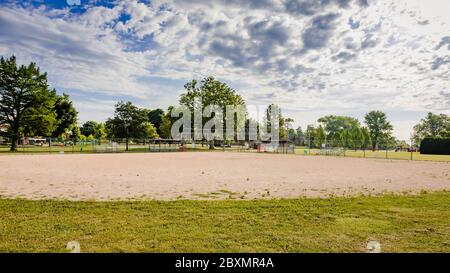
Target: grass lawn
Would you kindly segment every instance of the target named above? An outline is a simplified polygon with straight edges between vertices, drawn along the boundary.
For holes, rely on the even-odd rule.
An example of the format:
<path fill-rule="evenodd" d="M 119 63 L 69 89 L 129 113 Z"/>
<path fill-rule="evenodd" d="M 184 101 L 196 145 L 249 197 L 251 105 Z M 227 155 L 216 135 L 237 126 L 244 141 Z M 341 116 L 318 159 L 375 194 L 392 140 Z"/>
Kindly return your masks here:
<path fill-rule="evenodd" d="M 54 145 L 50 147 L 46 146 L 35 146 L 19 147 L 17 152 L 10 152 L 10 147 L 5 145 L 0 145 L 0 155 L 23 154 L 48 153 L 58 153 L 63 151 L 67 153 L 91 153 L 96 151 L 99 152 L 111 152 L 112 150 L 107 148 L 108 144 L 103 144 L 94 146 L 91 144 L 79 144 L 72 146 L 60 146 Z M 359 150 L 345 150 L 345 156 L 349 157 L 386 159 L 386 151 L 377 151 L 373 152 L 369 150 L 365 151 Z M 435 161 L 450 162 L 450 155 L 427 155 L 414 152 L 412 156 L 413 160 L 424 161 Z M 411 153 L 407 152 L 402 152 L 388 151 L 387 158 L 390 159 L 411 160 Z M 214 150 L 209 149 L 208 145 L 197 144 L 194 149 L 190 143 L 186 147 L 191 151 L 214 151 L 219 152 L 223 151 L 222 148 L 218 147 Z M 298 146 L 295 149 L 295 155 L 305 155 L 305 150 L 308 155 L 317 155 L 321 149 L 310 149 Z M 149 148 L 148 144 L 129 144 L 129 152 L 148 152 Z M 115 152 L 125 152 L 125 144 L 121 143 L 116 149 Z M 224 149 L 227 151 L 240 151 L 240 146 L 232 146 L 234 147 Z M 160 147 L 170 147 L 164 144 Z M 249 150 L 252 152 L 256 152 L 256 150 Z"/>
<path fill-rule="evenodd" d="M 104 144 L 94 146 L 90 144 L 67 146 L 59 145 L 61 146 L 54 145 L 50 147 L 48 145 L 40 146 L 29 146 L 25 147 L 19 146 L 16 152 L 10 152 L 10 147 L 4 146 L 0 146 L 0 155 L 22 154 L 28 154 L 51 153 L 58 153 L 63 151 L 66 153 L 83 153 L 104 152 L 112 151 L 106 147 L 110 145 Z M 129 152 L 148 152 L 148 145 L 139 145 L 129 144 Z M 125 152 L 126 147 L 124 143 L 116 147 L 114 152 Z"/>
<path fill-rule="evenodd" d="M 372 239 L 381 241 L 383 252 L 450 252 L 450 192 L 437 192 L 411 196 L 387 195 L 376 197 L 365 197 L 318 199 L 294 199 L 239 201 L 232 200 L 218 201 L 191 201 L 185 200 L 171 201 L 104 202 L 35 201 L 0 199 L 0 252 L 65 252 L 65 244 L 73 239 L 79 241 L 83 252 L 359 252 L 364 251 L 366 240 Z"/>
<path fill-rule="evenodd" d="M 363 150 L 346 150 L 344 155 L 348 157 L 367 158 L 373 158 L 386 159 L 386 151 L 372 151 L 368 150 L 364 152 Z M 450 162 L 450 155 L 434 155 L 420 154 L 420 152 L 413 152 L 412 155 L 413 160 L 424 161 L 435 161 Z M 403 152 L 387 151 L 387 159 L 411 160 L 411 152 Z M 305 155 L 305 149 L 309 155 L 317 155 L 321 149 L 312 149 L 296 147 L 295 150 L 295 154 L 301 155 Z"/>
<path fill-rule="evenodd" d="M 54 145 L 50 147 L 48 145 L 40 146 L 25 146 L 27 147 L 20 146 L 18 147 L 17 152 L 11 153 L 10 151 L 10 147 L 8 146 L 0 146 L 0 155 L 2 154 L 6 154 L 29 153 L 57 153 L 62 151 L 67 152 L 92 152 L 93 150 L 92 145 L 88 144 L 84 144 L 86 145 L 63 146 L 58 146 Z"/>

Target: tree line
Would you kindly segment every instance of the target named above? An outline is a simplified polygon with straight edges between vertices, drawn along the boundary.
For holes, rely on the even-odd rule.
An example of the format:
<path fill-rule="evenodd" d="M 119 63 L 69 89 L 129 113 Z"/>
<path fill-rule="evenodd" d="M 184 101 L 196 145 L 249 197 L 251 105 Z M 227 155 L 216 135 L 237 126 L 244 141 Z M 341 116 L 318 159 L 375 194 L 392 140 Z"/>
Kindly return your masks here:
<path fill-rule="evenodd" d="M 397 147 L 397 141 L 392 135 L 393 126 L 388 120 L 386 114 L 381 111 L 371 111 L 364 116 L 364 125 L 361 124 L 358 119 L 351 117 L 330 115 L 322 117 L 318 119 L 319 126 L 309 125 L 304 133 L 299 126 L 296 130 L 290 129 L 290 136 L 295 141 L 302 141 L 303 145 L 320 148 L 325 147 L 341 147 L 351 149 L 370 149 L 375 150 L 381 147 L 388 148 Z"/>
<path fill-rule="evenodd" d="M 329 115 L 318 119 L 318 126 L 309 125 L 304 132 L 300 126 L 296 129 L 290 128 L 288 130 L 289 139 L 293 141 L 298 145 L 303 145 L 318 148 L 326 146 L 333 147 L 341 147 L 351 149 L 392 149 L 396 148 L 401 149 L 406 149 L 415 147 L 419 147 L 423 139 L 428 138 L 450 138 L 450 116 L 443 114 L 439 114 L 428 113 L 426 117 L 420 120 L 418 124 L 414 126 L 411 136 L 411 142 L 408 143 L 404 140 L 398 140 L 392 135 L 393 125 L 389 122 L 385 113 L 381 111 L 371 111 L 365 115 L 363 125 L 354 117 Z"/>
<path fill-rule="evenodd" d="M 35 63 L 31 63 L 27 66 L 23 65 L 18 66 L 15 57 L 13 56 L 8 59 L 0 58 L 0 127 L 2 136 L 8 137 L 11 141 L 11 151 L 17 150 L 18 141 L 23 136 L 30 136 L 34 135 L 45 136 L 52 136 L 57 137 L 75 128 L 77 121 L 77 113 L 68 95 L 57 95 L 56 90 L 49 87 L 46 73 L 42 73 Z"/>
<path fill-rule="evenodd" d="M 178 106 L 171 106 L 166 110 L 140 108 L 130 102 L 119 101 L 115 106 L 114 116 L 104 122 L 88 121 L 78 127 L 77 112 L 67 94 L 59 95 L 49 86 L 46 73 L 42 73 L 35 63 L 17 66 L 16 57 L 0 58 L 0 135 L 11 139 L 11 150 L 16 151 L 19 140 L 25 136 L 47 136 L 70 139 L 77 141 L 106 138 L 123 138 L 128 145 L 129 139 L 170 138 L 172 125 L 176 120 L 171 113 Z M 313 147 L 320 147 L 328 146 L 354 149 L 408 147 L 408 143 L 396 140 L 392 135 L 393 127 L 383 111 L 371 111 L 365 115 L 363 125 L 354 117 L 329 115 L 317 119 L 318 126 L 309 125 L 304 132 L 301 127 L 292 129 L 293 118 L 284 117 L 280 110 L 278 115 L 280 140 L 292 140 L 298 145 L 307 145 Z M 228 105 L 241 106 L 246 109 L 246 102 L 234 89 L 212 77 L 208 77 L 200 81 L 193 80 L 184 85 L 185 91 L 180 97 L 179 104 L 193 111 L 199 107 L 202 112 L 207 105 L 217 105 L 223 109 Z M 430 113 L 415 126 L 411 138 L 417 146 L 424 137 L 450 137 L 450 117 L 444 114 L 437 115 Z M 247 137 L 250 133 L 250 124 L 253 123 L 258 128 L 263 125 L 248 117 L 245 109 L 245 133 Z M 266 109 L 263 122 L 267 123 L 270 131 L 270 113 L 277 105 L 272 104 Z M 202 126 L 211 118 L 202 117 Z M 222 119 L 226 119 L 226 113 Z"/>

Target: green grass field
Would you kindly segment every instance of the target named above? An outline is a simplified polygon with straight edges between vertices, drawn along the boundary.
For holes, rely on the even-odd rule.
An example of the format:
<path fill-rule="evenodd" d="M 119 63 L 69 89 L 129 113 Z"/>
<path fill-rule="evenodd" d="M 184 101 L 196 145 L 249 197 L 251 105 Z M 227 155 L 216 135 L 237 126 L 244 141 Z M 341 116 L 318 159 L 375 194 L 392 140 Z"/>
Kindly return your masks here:
<path fill-rule="evenodd" d="M 105 144 L 99 145 L 86 144 L 82 145 L 78 144 L 73 146 L 53 145 L 50 148 L 48 145 L 44 146 L 34 146 L 18 147 L 17 152 L 10 152 L 10 147 L 4 146 L 0 146 L 0 154 L 23 154 L 46 153 L 58 153 L 63 151 L 66 153 L 91 153 L 96 151 L 99 152 L 108 152 L 109 150 L 105 147 L 109 146 Z M 139 145 L 129 144 L 129 152 L 148 152 L 149 148 L 148 145 Z M 122 144 L 117 147 L 117 152 L 125 152 L 125 144 Z"/>
<path fill-rule="evenodd" d="M 0 252 L 66 252 L 65 245 L 68 241 L 79 240 L 83 252 L 363 252 L 368 239 L 381 241 L 382 252 L 450 252 L 450 192 L 437 192 L 411 196 L 386 195 L 379 197 L 367 197 L 316 199 L 293 199 L 241 201 L 230 200 L 222 201 L 186 201 L 92 202 L 0 200 Z"/>
<path fill-rule="evenodd" d="M 377 151 L 349 150 L 345 150 L 345 157 L 368 158 L 388 159 L 407 160 L 411 160 L 411 152 L 402 152 L 388 151 L 386 154 L 386 151 Z M 420 152 L 412 152 L 412 160 L 425 161 L 435 161 L 450 162 L 450 155 L 432 155 L 420 154 Z M 305 155 L 305 150 L 308 155 L 318 155 L 320 149 L 313 149 L 303 148 L 297 147 L 295 150 L 295 154 L 301 155 Z"/>
<path fill-rule="evenodd" d="M 17 153 L 57 153 L 61 151 L 68 152 L 92 152 L 93 150 L 93 146 L 89 144 L 84 145 L 64 146 L 53 146 L 49 147 L 48 145 L 42 146 L 36 146 L 18 147 Z M 10 147 L 8 146 L 0 146 L 0 154 L 10 154 Z"/>
<path fill-rule="evenodd" d="M 112 151 L 107 149 L 105 144 L 94 146 L 90 144 L 81 145 L 79 144 L 72 146 L 50 146 L 52 147 L 44 146 L 40 147 L 38 146 L 19 147 L 17 152 L 11 153 L 8 146 L 0 146 L 0 155 L 15 154 L 53 153 L 58 153 L 62 151 L 66 153 L 82 153 L 103 152 Z M 345 157 L 367 158 L 388 159 L 411 160 L 411 153 L 407 152 L 403 152 L 387 151 L 375 151 L 376 152 L 357 150 L 358 151 L 350 150 L 345 150 Z M 425 161 L 433 161 L 450 162 L 450 155 L 424 155 L 417 152 L 412 153 L 412 160 Z M 295 147 L 295 154 L 300 155 L 318 155 L 320 149 L 310 149 L 302 147 Z M 186 147 L 191 151 L 214 151 L 219 152 L 224 150 L 217 146 L 215 150 L 209 150 L 207 145 L 201 146 L 203 145 L 197 144 L 194 149 L 190 143 Z M 129 152 L 148 152 L 149 150 L 148 144 L 144 145 L 129 144 Z M 229 148 L 225 148 L 226 151 L 243 151 L 240 147 L 236 146 Z M 116 150 L 118 152 L 125 152 L 125 144 L 121 143 Z M 163 149 L 165 145 L 169 149 L 169 145 L 162 144 Z M 257 150 L 249 150 L 253 152 Z"/>

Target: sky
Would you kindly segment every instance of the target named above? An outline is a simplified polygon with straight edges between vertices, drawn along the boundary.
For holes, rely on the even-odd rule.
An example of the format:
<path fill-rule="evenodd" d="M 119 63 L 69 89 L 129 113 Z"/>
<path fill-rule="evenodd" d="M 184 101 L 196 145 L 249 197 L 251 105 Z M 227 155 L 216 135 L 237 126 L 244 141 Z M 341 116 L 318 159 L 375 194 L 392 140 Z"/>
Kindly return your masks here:
<path fill-rule="evenodd" d="M 330 114 L 354 116 L 363 122 L 365 112 L 373 110 L 384 110 L 394 126 L 394 135 L 400 139 L 409 140 L 413 126 L 429 112 L 450 114 L 450 0 L 210 0 L 146 0 L 54 0 L 18 1 L 0 0 L 0 55 L 7 57 L 14 54 L 20 63 L 36 62 L 48 75 L 50 86 L 70 95 L 79 113 L 79 123 L 89 120 L 104 121 L 114 113 L 114 103 L 120 100 L 128 100 L 142 107 L 163 109 L 176 104 L 188 81 L 213 76 L 232 87 L 251 105 L 279 104 L 284 115 L 295 119 L 294 127 L 316 124 L 319 117 Z"/>

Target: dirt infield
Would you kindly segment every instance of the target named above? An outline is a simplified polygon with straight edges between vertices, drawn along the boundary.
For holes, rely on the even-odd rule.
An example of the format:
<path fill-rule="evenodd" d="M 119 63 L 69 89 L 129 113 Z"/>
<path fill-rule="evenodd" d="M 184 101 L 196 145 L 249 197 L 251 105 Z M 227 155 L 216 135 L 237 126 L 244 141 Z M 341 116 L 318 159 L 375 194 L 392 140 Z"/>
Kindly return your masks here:
<path fill-rule="evenodd" d="M 53 198 L 75 200 L 159 199 L 163 200 L 181 198 L 198 199 L 211 199 L 232 198 L 241 199 L 281 197 L 317 196 L 324 197 L 332 195 L 376 194 L 386 192 L 417 192 L 421 190 L 450 190 L 450 164 L 446 163 L 328 157 L 220 152 L 193 152 L 191 153 L 177 153 L 101 154 L 59 155 L 32 155 L 4 156 L 0 157 L 0 195 L 9 198 L 18 197 L 36 199 Z"/>

